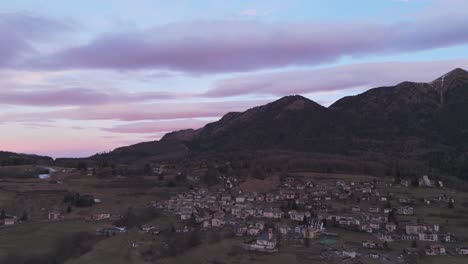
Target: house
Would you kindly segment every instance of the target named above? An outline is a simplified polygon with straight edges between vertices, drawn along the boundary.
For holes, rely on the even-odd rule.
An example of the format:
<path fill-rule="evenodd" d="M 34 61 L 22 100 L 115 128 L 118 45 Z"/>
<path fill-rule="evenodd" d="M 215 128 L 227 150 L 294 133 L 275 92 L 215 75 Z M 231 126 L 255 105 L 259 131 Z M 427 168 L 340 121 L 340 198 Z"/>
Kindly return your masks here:
<path fill-rule="evenodd" d="M 245 225 L 240 225 L 236 227 L 236 235 L 238 236 L 242 236 L 246 234 L 248 229 L 249 228 Z"/>
<path fill-rule="evenodd" d="M 370 222 L 369 227 L 375 230 L 379 230 L 380 228 L 380 224 L 378 223 L 371 223 Z"/>
<path fill-rule="evenodd" d="M 270 208 L 263 211 L 263 217 L 267 218 L 271 218 L 278 219 L 282 218 L 283 212 L 277 209 Z"/>
<path fill-rule="evenodd" d="M 342 252 L 342 256 L 344 257 L 351 258 L 356 258 L 357 254 L 355 251 L 347 251 L 343 250 Z"/>
<path fill-rule="evenodd" d="M 468 255 L 468 248 L 457 248 L 456 251 L 458 254 L 463 255 Z"/>
<path fill-rule="evenodd" d="M 94 214 L 93 216 L 93 220 L 98 221 L 108 219 L 110 219 L 111 216 L 110 213 L 97 213 L 99 214 Z"/>
<path fill-rule="evenodd" d="M 440 239 L 441 239 L 442 242 L 450 243 L 457 242 L 457 239 L 455 235 L 451 233 L 447 233 L 447 234 L 442 235 Z"/>
<path fill-rule="evenodd" d="M 265 201 L 271 203 L 275 201 L 275 195 L 273 194 L 268 193 L 267 195 L 266 193 Z"/>
<path fill-rule="evenodd" d="M 6 225 L 14 225 L 16 223 L 16 219 L 14 218 L 6 218 L 3 220 L 5 226 Z"/>
<path fill-rule="evenodd" d="M 379 240 L 385 242 L 391 242 L 395 241 L 395 240 L 394 236 L 390 234 L 386 234 L 382 233 L 383 234 L 379 234 L 378 237 Z"/>
<path fill-rule="evenodd" d="M 395 223 L 387 223 L 385 226 L 386 231 L 389 232 L 395 232 L 397 227 Z"/>
<path fill-rule="evenodd" d="M 260 233 L 262 229 L 259 228 L 254 226 L 250 226 L 247 231 L 247 234 L 251 236 L 255 236 L 259 234 L 260 234 Z"/>
<path fill-rule="evenodd" d="M 295 210 L 292 210 L 288 212 L 288 214 L 291 220 L 296 221 L 303 221 L 305 217 L 306 218 L 310 218 L 311 215 L 310 212 L 299 212 Z"/>
<path fill-rule="evenodd" d="M 363 240 L 362 245 L 364 248 L 375 249 L 380 247 L 375 243 L 370 241 L 369 241 L 364 241 Z"/>
<path fill-rule="evenodd" d="M 399 203 L 407 205 L 410 204 L 414 204 L 414 199 L 410 198 L 400 197 L 399 199 Z"/>
<path fill-rule="evenodd" d="M 403 186 L 408 187 L 409 187 L 410 183 L 410 181 L 408 180 L 401 180 L 400 184 Z"/>
<path fill-rule="evenodd" d="M 419 238 L 420 241 L 433 242 L 439 241 L 438 240 L 438 234 L 429 232 L 423 232 L 425 233 L 420 233 L 418 234 Z"/>
<path fill-rule="evenodd" d="M 223 219 L 215 218 L 214 217 L 211 221 L 211 226 L 214 227 L 220 227 L 224 226 L 225 222 Z"/>
<path fill-rule="evenodd" d="M 380 208 L 378 207 L 370 207 L 369 210 L 370 213 L 379 213 L 380 212 Z"/>
<path fill-rule="evenodd" d="M 51 221 L 56 221 L 61 219 L 61 215 L 60 212 L 54 211 L 50 212 L 48 214 L 48 220 Z"/>
<path fill-rule="evenodd" d="M 259 194 L 256 198 L 257 201 L 260 202 L 264 202 L 265 200 L 265 195 L 263 194 Z"/>
<path fill-rule="evenodd" d="M 400 215 L 412 215 L 414 214 L 414 210 L 413 207 L 407 206 L 400 206 L 402 207 L 398 207 L 397 212 Z"/>
<path fill-rule="evenodd" d="M 425 249 L 425 255 L 446 255 L 446 250 L 444 246 L 436 244 L 433 244 L 431 245 Z"/>
<path fill-rule="evenodd" d="M 277 240 L 272 228 L 269 228 L 267 232 L 263 232 L 257 239 L 254 243 L 250 244 L 246 244 L 244 245 L 246 249 L 251 250 L 265 252 L 276 252 L 277 250 Z"/>
<path fill-rule="evenodd" d="M 244 196 L 237 196 L 235 200 L 237 204 L 238 203 L 244 203 L 246 199 L 245 198 Z"/>
<path fill-rule="evenodd" d="M 291 227 L 288 226 L 290 225 L 284 224 L 278 224 L 276 227 L 279 232 L 283 235 L 285 235 L 289 233 L 291 231 Z"/>
<path fill-rule="evenodd" d="M 304 236 L 304 238 L 307 238 L 312 239 L 318 236 L 320 231 L 320 230 L 310 226 L 305 228 L 304 228 L 303 232 Z"/>
<path fill-rule="evenodd" d="M 427 175 L 425 175 L 420 178 L 419 177 L 418 184 L 421 187 L 432 187 L 433 185 L 432 181 L 431 181 Z"/>
<path fill-rule="evenodd" d="M 427 226 L 422 224 L 408 224 L 405 226 L 405 230 L 406 234 L 410 235 L 414 234 L 425 233 L 423 232 L 427 231 Z"/>

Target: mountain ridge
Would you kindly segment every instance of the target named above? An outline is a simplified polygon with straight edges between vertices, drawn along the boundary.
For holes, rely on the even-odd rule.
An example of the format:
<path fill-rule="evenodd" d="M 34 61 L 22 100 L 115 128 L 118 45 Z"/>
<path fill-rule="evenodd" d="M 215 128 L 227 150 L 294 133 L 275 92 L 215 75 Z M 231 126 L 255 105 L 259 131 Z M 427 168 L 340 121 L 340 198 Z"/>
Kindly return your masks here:
<path fill-rule="evenodd" d="M 341 98 L 327 108 L 305 97 L 298 95 L 286 96 L 270 103 L 252 108 L 245 111 L 228 113 L 217 121 L 208 124 L 197 130 L 189 129 L 168 133 L 160 141 L 146 142 L 119 148 L 108 154 L 91 157 L 102 159 L 115 159 L 126 161 L 142 159 L 149 160 L 184 159 L 211 154 L 215 157 L 229 153 L 255 153 L 259 151 L 283 151 L 307 153 L 317 153 L 325 155 L 368 156 L 372 153 L 379 153 L 383 158 L 383 162 L 404 157 L 429 167 L 434 166 L 438 169 L 453 172 L 464 159 L 468 160 L 468 132 L 468 72 L 458 68 L 428 83 L 402 82 L 394 86 L 379 87 L 368 90 L 360 94 Z M 444 163 L 437 161 L 442 156 Z"/>

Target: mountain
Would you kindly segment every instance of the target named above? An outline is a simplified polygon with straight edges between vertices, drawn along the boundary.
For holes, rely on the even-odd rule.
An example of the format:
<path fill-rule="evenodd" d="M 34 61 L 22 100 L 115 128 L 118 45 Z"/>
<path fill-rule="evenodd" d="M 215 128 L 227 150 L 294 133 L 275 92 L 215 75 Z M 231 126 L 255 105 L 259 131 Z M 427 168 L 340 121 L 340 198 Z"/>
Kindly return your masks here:
<path fill-rule="evenodd" d="M 21 165 L 43 164 L 49 164 L 54 161 L 53 160 L 52 158 L 44 156 L 33 155 L 29 154 L 22 154 L 10 152 L 0 151 L 0 166 Z"/>
<path fill-rule="evenodd" d="M 372 89 L 358 95 L 343 98 L 331 105 L 329 109 L 348 116 L 347 120 L 352 120 L 352 124 L 347 125 L 360 136 L 377 138 L 400 137 L 416 137 L 422 139 L 444 144 L 461 144 L 466 146 L 467 142 L 464 133 L 468 127 L 466 122 L 468 117 L 464 117 L 468 110 L 468 72 L 461 69 L 456 69 L 429 83 L 422 83 L 404 82 L 392 87 L 384 87 Z"/>
<path fill-rule="evenodd" d="M 468 164 L 468 156 L 465 150 L 468 146 L 468 72 L 462 69 L 456 69 L 428 83 L 403 82 L 395 86 L 374 88 L 358 95 L 342 98 L 327 108 L 299 95 L 287 96 L 271 103 L 241 112 L 228 113 L 218 121 L 208 124 L 199 130 L 186 130 L 169 133 L 159 141 L 142 143 L 117 149 L 110 153 L 99 157 L 123 160 L 134 160 L 144 158 L 163 160 L 167 158 L 191 158 L 203 155 L 213 155 L 218 158 L 221 154 L 240 152 L 249 153 L 284 151 L 291 153 L 290 157 L 296 157 L 297 153 L 310 158 L 311 154 L 331 160 L 346 160 L 350 163 L 361 163 L 365 161 L 384 167 L 400 165 L 402 163 L 414 162 L 407 166 L 409 170 L 435 169 L 449 173 L 460 174 L 464 172 L 464 163 Z"/>

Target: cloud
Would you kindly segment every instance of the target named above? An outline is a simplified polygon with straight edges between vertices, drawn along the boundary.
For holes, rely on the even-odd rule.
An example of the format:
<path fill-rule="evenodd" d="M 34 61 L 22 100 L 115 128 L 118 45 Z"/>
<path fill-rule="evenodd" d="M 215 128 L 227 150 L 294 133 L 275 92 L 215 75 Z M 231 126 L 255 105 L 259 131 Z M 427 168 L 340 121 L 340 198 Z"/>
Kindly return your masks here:
<path fill-rule="evenodd" d="M 439 48 L 468 43 L 468 26 L 465 15 L 426 17 L 389 24 L 379 23 L 361 23 L 357 22 L 320 24 L 312 23 L 279 23 L 267 24 L 252 20 L 220 21 L 202 21 L 165 24 L 145 31 L 103 34 L 87 44 L 63 49 L 54 53 L 28 62 L 24 67 L 34 67 L 44 69 L 104 69 L 123 70 L 154 69 L 201 73 L 241 72 L 297 65 L 319 65 L 336 61 L 345 56 L 359 57 L 370 55 L 393 54 Z"/>
<path fill-rule="evenodd" d="M 257 15 L 257 10 L 255 9 L 246 9 L 247 10 L 243 10 L 241 13 L 241 16 L 248 17 L 256 17 Z"/>
<path fill-rule="evenodd" d="M 460 67 L 468 69 L 468 57 L 467 59 L 439 61 L 405 62 L 393 62 L 373 63 L 355 64 L 312 70 L 301 70 L 260 74 L 253 74 L 226 79 L 217 82 L 214 88 L 206 92 L 203 96 L 212 97 L 223 97 L 252 94 L 282 96 L 292 94 L 301 94 L 338 91 L 356 88 L 367 89 L 375 87 L 394 85 L 403 81 L 430 81 L 447 72 L 455 68 Z"/>
<path fill-rule="evenodd" d="M 84 88 L 57 89 L 49 88 L 48 89 L 30 90 L 20 90 L 0 92 L 0 104 L 11 105 L 42 106 L 70 106 L 95 105 L 106 104 L 141 102 L 155 100 L 171 99 L 182 97 L 175 94 L 171 94 L 166 92 L 151 92 L 127 93 L 116 90 L 100 91 Z"/>
<path fill-rule="evenodd" d="M 0 49 L 0 67 L 11 67 L 17 64 L 24 56 L 33 54 L 37 52 L 35 44 L 49 42 L 60 33 L 71 31 L 73 27 L 72 23 L 66 23 L 53 20 L 48 18 L 35 15 L 28 13 L 0 13 L 0 30 L 1 34 Z"/>
<path fill-rule="evenodd" d="M 60 120 L 103 120 L 134 121 L 149 121 L 178 119 L 205 118 L 221 117 L 228 112 L 239 111 L 244 111 L 250 108 L 268 102 L 265 100 L 247 100 L 243 101 L 197 102 L 169 102 L 147 103 L 129 103 L 89 106 L 77 107 L 71 109 L 67 108 L 59 110 L 21 113 L 6 113 L 0 116 L 0 122 L 30 122 Z"/>
<path fill-rule="evenodd" d="M 104 128 L 101 130 L 115 133 L 140 133 L 138 134 L 147 133 L 156 133 L 176 131 L 190 128 L 197 129 L 202 127 L 210 121 L 205 120 L 193 119 L 178 119 L 174 120 L 160 121 L 146 122 L 142 122 L 126 124 L 117 126 L 110 128 Z"/>

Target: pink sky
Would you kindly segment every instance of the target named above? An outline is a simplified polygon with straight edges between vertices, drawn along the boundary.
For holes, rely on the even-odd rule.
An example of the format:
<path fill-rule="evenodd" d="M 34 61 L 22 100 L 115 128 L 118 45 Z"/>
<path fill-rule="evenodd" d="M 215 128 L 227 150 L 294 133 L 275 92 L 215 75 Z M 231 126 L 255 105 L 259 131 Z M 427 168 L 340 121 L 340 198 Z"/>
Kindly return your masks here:
<path fill-rule="evenodd" d="M 240 111 L 292 94 L 300 94 L 326 106 L 344 96 L 353 95 L 374 87 L 393 85 L 403 81 L 428 82 L 457 67 L 468 69 L 468 3 L 462 0 L 374 1 L 301 0 L 289 1 L 264 0 L 223 2 L 209 1 L 173 1 L 169 3 L 149 1 L 90 1 L 46 3 L 38 0 L 22 0 L 0 4 L 0 27 L 2 34 L 0 45 L 0 104 L 3 110 L 0 114 L 0 150 L 50 155 L 54 157 L 69 156 L 86 156 L 134 143 L 158 139 L 167 132 L 188 128 L 199 128 L 229 112 Z"/>

